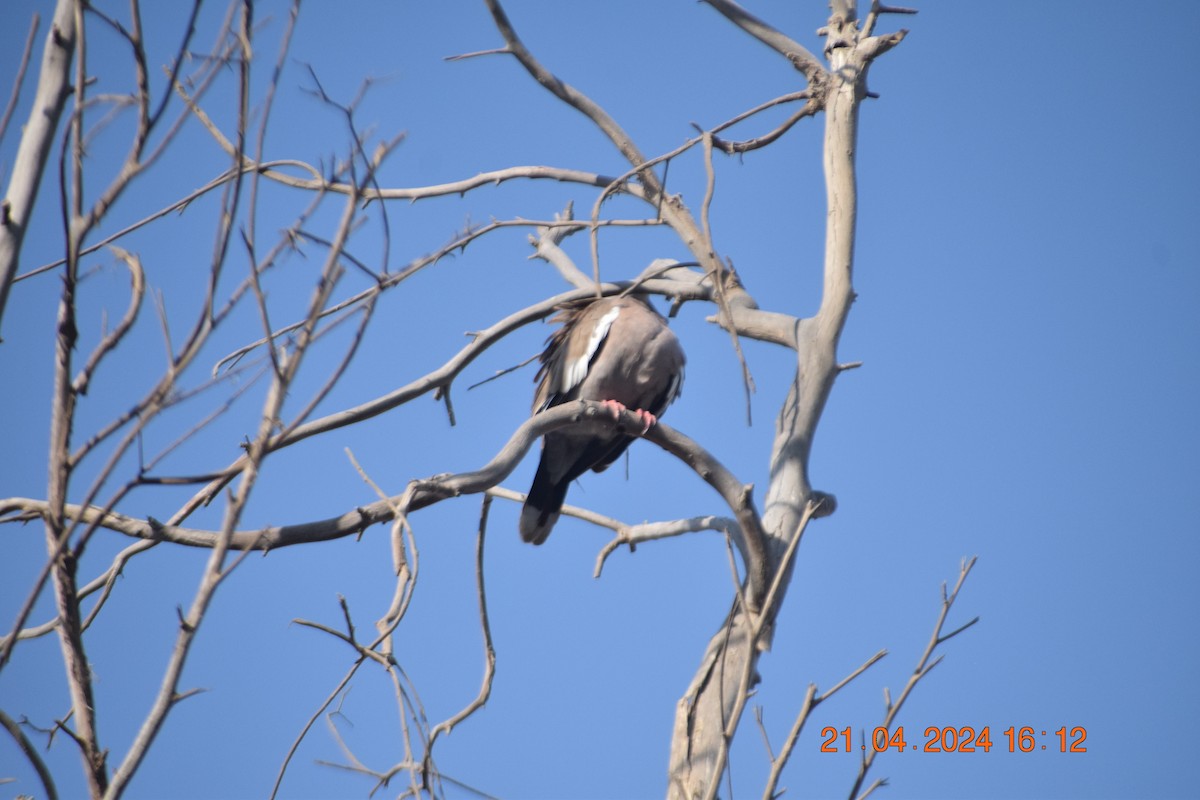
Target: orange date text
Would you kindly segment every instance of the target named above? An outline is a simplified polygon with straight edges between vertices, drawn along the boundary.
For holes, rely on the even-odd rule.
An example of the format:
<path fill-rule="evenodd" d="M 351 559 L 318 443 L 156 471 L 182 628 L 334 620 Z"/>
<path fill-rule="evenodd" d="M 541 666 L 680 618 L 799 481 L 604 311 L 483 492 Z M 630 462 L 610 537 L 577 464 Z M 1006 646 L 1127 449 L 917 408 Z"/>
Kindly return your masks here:
<path fill-rule="evenodd" d="M 904 725 L 891 730 L 882 726 L 874 728 L 868 735 L 865 729 L 860 732 L 859 742 L 855 747 L 852 728 L 848 726 L 842 729 L 827 725 L 821 731 L 820 752 L 827 753 L 866 751 L 868 747 L 877 752 L 910 750 L 931 753 L 956 753 L 991 752 L 994 746 L 999 752 L 1028 753 L 1036 751 L 1051 751 L 1063 753 L 1086 753 L 1087 729 L 1081 726 L 1068 727 L 1064 726 L 1054 730 L 1025 726 L 1008 726 L 993 740 L 991 726 L 985 726 L 980 729 L 970 726 L 927 726 L 917 742 L 907 740 Z"/>

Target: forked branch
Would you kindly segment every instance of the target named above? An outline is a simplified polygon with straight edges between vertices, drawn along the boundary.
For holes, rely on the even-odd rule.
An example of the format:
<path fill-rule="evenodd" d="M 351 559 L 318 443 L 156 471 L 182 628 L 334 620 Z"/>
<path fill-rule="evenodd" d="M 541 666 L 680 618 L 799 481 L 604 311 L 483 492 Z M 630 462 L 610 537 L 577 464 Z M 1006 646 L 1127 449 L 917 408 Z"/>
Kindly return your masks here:
<path fill-rule="evenodd" d="M 952 592 L 946 594 L 946 584 L 942 584 L 942 600 L 939 614 L 927 645 L 899 696 L 892 702 L 889 691 L 885 689 L 885 715 L 881 726 L 890 731 L 901 708 L 919 682 L 943 660 L 943 655 L 933 658 L 936 649 L 951 638 L 979 622 L 978 615 L 950 632 L 943 635 L 943 629 L 949 614 L 978 557 L 974 556 L 962 562 L 959 575 Z M 861 800 L 873 787 L 860 794 L 864 782 L 877 754 L 874 747 L 864 749 L 858 773 L 849 793 L 850 800 Z"/>

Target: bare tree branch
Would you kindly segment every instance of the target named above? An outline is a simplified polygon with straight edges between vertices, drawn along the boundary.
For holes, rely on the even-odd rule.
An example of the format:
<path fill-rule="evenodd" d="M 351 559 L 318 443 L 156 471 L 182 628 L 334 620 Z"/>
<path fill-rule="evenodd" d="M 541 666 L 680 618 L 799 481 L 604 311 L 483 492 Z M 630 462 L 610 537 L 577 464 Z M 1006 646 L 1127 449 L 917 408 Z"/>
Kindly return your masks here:
<path fill-rule="evenodd" d="M 611 411 L 598 402 L 580 401 L 555 407 L 526 420 L 488 464 L 473 472 L 443 475 L 410 484 L 403 495 L 360 507 L 328 520 L 229 533 L 227 546 L 231 549 L 262 550 L 339 538 L 359 533 L 367 527 L 394 519 L 397 506 L 407 514 L 451 497 L 486 491 L 507 477 L 531 447 L 546 432 L 570 425 L 632 433 L 640 432 L 642 423 L 633 411 L 622 412 L 614 422 Z M 740 525 L 741 535 L 735 537 L 749 570 L 752 586 L 758 587 L 759 596 L 767 589 L 762 567 L 762 526 L 751 498 L 751 490 L 693 440 L 660 422 L 642 435 L 682 460 L 723 497 Z M 138 538 L 201 547 L 217 547 L 224 534 L 163 524 L 153 519 L 139 520 L 113 511 L 67 504 L 63 507 L 65 516 L 90 525 L 96 525 Z M 0 499 L 0 518 L 13 515 L 43 514 L 49 512 L 46 502 L 22 498 Z"/>
<path fill-rule="evenodd" d="M 978 557 L 963 560 L 955 587 L 949 595 L 946 594 L 946 587 L 943 582 L 941 608 L 929 641 L 916 666 L 895 702 L 888 701 L 882 726 L 890 730 L 901 708 L 915 687 L 941 660 L 941 656 L 931 662 L 932 656 L 938 646 L 957 634 L 978 622 L 979 617 L 974 618 L 949 634 L 943 635 L 942 630 L 949 614 L 965 581 Z M 876 788 L 874 784 L 860 796 L 859 792 L 878 752 L 873 748 L 864 749 L 858 774 L 848 796 L 852 799 L 864 797 Z"/>
<path fill-rule="evenodd" d="M 73 390 L 80 395 L 86 394 L 89 382 L 101 360 L 116 347 L 130 330 L 140 310 L 145 290 L 145 275 L 138 257 L 114 246 L 114 253 L 125 262 L 131 272 L 131 296 L 130 303 L 125 315 L 115 328 L 107 334 L 103 340 L 94 350 L 83 368 L 73 381 Z"/>
<path fill-rule="evenodd" d="M 10 287 L 17 270 L 24 237 L 61 114 L 70 95 L 69 72 L 76 44 L 76 0 L 58 0 L 44 49 L 38 85 L 14 163 L 14 170 L 0 208 L 0 323 L 2 321 Z"/>
<path fill-rule="evenodd" d="M 777 796 L 775 788 L 782 773 L 794 749 L 804 725 L 813 709 L 822 702 L 828 699 L 888 654 L 886 650 L 880 650 L 829 690 L 816 697 L 817 686 L 810 683 L 805 698 L 778 756 L 771 757 L 771 769 L 763 794 L 763 800 L 772 800 Z"/>
<path fill-rule="evenodd" d="M 539 258 L 552 265 L 567 282 L 579 289 L 594 289 L 594 281 L 581 271 L 560 247 L 561 242 L 572 230 L 562 224 L 538 227 L 536 236 L 530 235 L 529 240 L 536 250 L 529 258 Z M 555 215 L 554 222 L 559 223 L 573 221 L 573 204 L 569 203 L 564 211 Z"/>
<path fill-rule="evenodd" d="M 544 67 L 528 50 L 517 34 L 499 0 L 484 0 L 498 30 L 506 41 L 506 52 L 514 56 L 524 69 L 541 85 L 569 106 L 579 111 L 589 118 L 597 128 L 607 136 L 631 165 L 642 165 L 647 161 L 632 139 L 608 113 L 591 99 L 557 77 Z M 639 172 L 639 179 L 647 194 L 647 200 L 655 203 L 663 192 L 662 186 L 651 170 L 642 168 Z"/>
<path fill-rule="evenodd" d="M 0 724 L 13 738 L 24 756 L 34 768 L 45 792 L 48 800 L 57 800 L 57 793 L 54 781 L 46 765 L 39 755 L 36 749 L 24 734 L 17 722 L 0 709 Z"/>
<path fill-rule="evenodd" d="M 814 90 L 814 96 L 818 96 L 828 75 L 823 64 L 804 47 L 746 10 L 733 0 L 703 0 L 744 31 L 773 49 L 792 63 L 795 68 L 803 73 L 810 82 L 810 90 Z"/>
<path fill-rule="evenodd" d="M 650 522 L 633 525 L 625 525 L 613 520 L 601 523 L 616 531 L 617 535 L 602 548 L 597 557 L 594 569 L 593 576 L 599 578 L 607 558 L 617 549 L 622 546 L 628 546 L 631 552 L 635 550 L 637 544 L 702 531 L 711 530 L 723 533 L 736 542 L 740 534 L 740 529 L 736 520 L 727 517 L 701 516 L 684 519 L 661 522 Z M 582 514 L 572 514 L 565 505 L 562 513 L 582 517 Z"/>

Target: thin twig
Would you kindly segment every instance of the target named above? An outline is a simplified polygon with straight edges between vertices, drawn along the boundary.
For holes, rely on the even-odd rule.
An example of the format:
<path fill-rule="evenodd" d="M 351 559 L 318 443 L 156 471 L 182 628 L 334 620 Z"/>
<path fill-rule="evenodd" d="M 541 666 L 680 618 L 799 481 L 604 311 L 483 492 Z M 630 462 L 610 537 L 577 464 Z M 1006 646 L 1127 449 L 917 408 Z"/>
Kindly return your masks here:
<path fill-rule="evenodd" d="M 939 663 L 944 656 L 939 656 L 935 661 L 931 659 L 937 647 L 951 637 L 975 624 L 980 617 L 975 618 L 946 636 L 942 636 L 941 632 L 947 617 L 957 598 L 958 594 L 977 559 L 975 556 L 961 563 L 959 576 L 953 591 L 947 596 L 943 583 L 940 612 L 929 641 L 916 666 L 895 702 L 887 701 L 886 711 L 882 726 L 889 730 L 904 703 L 918 683 Z M 848 795 L 851 800 L 862 799 L 881 784 L 879 780 L 860 795 L 859 791 L 878 752 L 873 748 L 867 748 L 864 753 L 856 779 Z"/>
<path fill-rule="evenodd" d="M 107 334 L 101 342 L 93 351 L 83 368 L 73 381 L 74 391 L 81 395 L 86 394 L 91 377 L 104 357 L 114 350 L 131 328 L 139 313 L 144 295 L 145 287 L 145 275 L 139 257 L 114 246 L 113 251 L 128 267 L 131 277 L 131 298 L 125 315 L 115 328 Z"/>
<path fill-rule="evenodd" d="M 341 693 L 364 662 L 365 658 L 359 657 L 335 687 L 309 718 L 293 741 L 284 757 L 268 799 L 273 800 L 278 794 L 283 778 L 292 759 L 308 732 L 329 706 Z"/>
<path fill-rule="evenodd" d="M 764 800 L 772 800 L 777 797 L 776 787 L 784 769 L 797 743 L 803 727 L 811 713 L 820 703 L 828 699 L 888 654 L 886 650 L 881 650 L 874 655 L 826 692 L 816 697 L 817 686 L 810 683 L 805 697 L 778 757 L 771 758 L 771 770 L 762 796 Z"/>
<path fill-rule="evenodd" d="M 33 767 L 39 777 L 48 800 L 57 800 L 57 792 L 53 778 L 48 768 L 37 752 L 37 748 L 30 742 L 16 721 L 9 717 L 4 711 L 0 709 L 0 725 L 10 734 L 25 757 Z"/>
<path fill-rule="evenodd" d="M 485 705 L 490 696 L 495 672 L 496 657 L 492 639 L 488 614 L 484 578 L 484 545 L 488 515 L 492 499 L 490 495 L 485 495 L 482 504 L 478 532 L 476 540 L 476 588 L 479 607 L 480 623 L 483 637 L 485 665 L 483 678 L 477 697 L 464 708 L 448 719 L 434 727 L 431 731 L 425 761 L 427 773 L 432 767 L 432 749 L 439 735 L 444 732 L 448 735 L 452 732 L 453 728 Z"/>

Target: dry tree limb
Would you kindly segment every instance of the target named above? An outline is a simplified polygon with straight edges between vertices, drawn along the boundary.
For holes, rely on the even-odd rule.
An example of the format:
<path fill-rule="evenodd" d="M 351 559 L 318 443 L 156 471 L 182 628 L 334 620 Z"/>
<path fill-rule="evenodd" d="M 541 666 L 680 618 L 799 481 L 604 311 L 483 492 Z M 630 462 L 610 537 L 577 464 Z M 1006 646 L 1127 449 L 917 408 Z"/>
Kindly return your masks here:
<path fill-rule="evenodd" d="M 541 226 L 537 228 L 537 236 L 529 235 L 529 241 L 536 251 L 529 258 L 539 258 L 554 267 L 567 282 L 579 289 L 595 288 L 592 279 L 581 271 L 560 247 L 562 240 L 576 230 L 560 224 L 553 226 Z M 568 202 L 564 211 L 555 215 L 555 223 L 573 222 L 573 202 Z"/>
<path fill-rule="evenodd" d="M 703 0 L 741 29 L 788 59 L 796 69 L 803 73 L 809 81 L 812 88 L 822 88 L 829 74 L 820 60 L 800 44 L 746 10 L 733 0 Z"/>
<path fill-rule="evenodd" d="M 803 108 L 793 114 L 786 120 L 770 132 L 754 138 L 741 141 L 727 140 L 713 135 L 713 146 L 729 155 L 746 153 L 765 147 L 775 142 L 801 120 L 808 117 L 816 115 L 821 109 L 820 103 L 816 100 L 810 98 Z M 806 97 L 808 92 L 798 93 Z"/>
<path fill-rule="evenodd" d="M 726 290 L 730 284 L 730 275 L 736 280 L 731 264 L 727 269 L 715 255 L 717 251 L 713 242 L 710 221 L 710 207 L 715 194 L 715 171 L 713 165 L 713 134 L 706 132 L 702 135 L 706 182 L 706 188 L 701 207 L 701 224 L 704 240 L 709 251 L 714 257 L 712 263 L 716 269 L 708 275 L 714 288 L 715 301 L 718 308 L 717 322 L 729 332 L 732 346 L 742 372 L 747 427 L 752 424 L 751 403 L 755 385 L 749 366 L 744 354 L 736 327 L 732 324 L 732 310 Z"/>
<path fill-rule="evenodd" d="M 862 30 L 864 36 L 871 36 L 880 16 L 885 14 L 906 15 L 914 15 L 918 13 L 916 9 L 904 7 L 885 6 L 877 0 L 872 0 L 870 9 L 864 22 Z"/>
<path fill-rule="evenodd" d="M 667 197 L 664 186 L 652 169 L 652 165 L 669 157 L 664 156 L 652 161 L 646 159 L 627 132 L 595 101 L 560 79 L 527 50 L 498 0 L 485 0 L 496 26 L 505 41 L 505 47 L 498 52 L 514 56 L 525 70 L 542 86 L 563 102 L 586 116 L 613 144 L 631 165 L 632 170 L 609 186 L 627 188 L 626 176 L 635 174 L 643 190 L 642 198 L 655 207 L 657 213 L 675 232 L 692 253 L 706 274 L 712 277 L 716 301 L 721 309 L 720 324 L 730 331 L 735 351 L 741 364 L 748 396 L 754 389 L 737 336 L 745 323 L 735 319 L 733 308 L 748 310 L 737 317 L 751 316 L 758 331 L 768 319 L 773 323 L 765 327 L 772 333 L 771 340 L 796 346 L 794 318 L 765 317 L 749 313 L 757 310 L 757 305 L 742 286 L 735 272 L 724 264 L 715 249 L 706 218 L 701 225 L 678 199 Z M 594 283 L 600 284 L 599 247 L 598 238 L 593 228 L 591 239 Z M 811 84 L 826 74 L 818 63 L 815 70 L 805 70 Z M 798 59 L 816 62 L 801 46 L 795 45 Z M 711 200 L 713 178 L 710 164 L 705 210 Z M 723 3 L 722 13 L 732 14 L 741 9 L 733 3 Z M 711 157 L 712 133 L 705 133 L 698 140 L 705 143 Z M 607 193 L 608 189 L 595 201 L 592 218 L 598 218 L 599 207 Z M 751 15 L 741 12 L 741 21 L 757 22 Z"/>
<path fill-rule="evenodd" d="M 503 52 L 514 56 L 525 70 L 542 86 L 567 105 L 583 114 L 609 139 L 635 171 L 642 190 L 641 198 L 655 207 L 658 215 L 672 228 L 707 273 L 720 274 L 721 263 L 693 216 L 677 198 L 668 197 L 662 184 L 645 157 L 629 135 L 602 107 L 585 94 L 566 83 L 544 66 L 524 45 L 498 0 L 484 0 L 506 45 Z M 592 247 L 594 282 L 600 284 L 598 242 L 593 234 Z M 735 282 L 731 286 L 741 304 L 753 305 L 752 301 L 746 299 L 744 290 Z"/>
<path fill-rule="evenodd" d="M 502 52 L 513 55 L 523 68 L 541 85 L 566 104 L 588 117 L 597 128 L 608 137 L 631 165 L 644 164 L 646 160 L 632 139 L 606 111 L 584 94 L 560 79 L 543 66 L 524 45 L 510 21 L 499 0 L 484 0 L 497 28 L 507 45 Z M 650 169 L 644 169 L 639 174 L 639 180 L 647 192 L 649 201 L 655 202 L 662 193 L 662 187 Z"/>
<path fill-rule="evenodd" d="M 632 553 L 637 544 L 708 530 L 721 532 L 735 541 L 740 533 L 737 521 L 732 518 L 706 515 L 683 519 L 627 525 L 613 520 L 603 524 L 616 532 L 616 536 L 612 539 L 600 550 L 595 563 L 593 577 L 599 578 L 604 565 L 610 555 L 621 546 L 628 546 Z M 569 513 L 564 505 L 564 513 Z M 578 513 L 571 516 L 583 516 Z"/>
<path fill-rule="evenodd" d="M 304 543 L 329 540 L 356 534 L 368 527 L 394 519 L 396 503 L 407 514 L 451 497 L 487 491 L 507 477 L 536 441 L 548 431 L 574 424 L 604 430 L 641 431 L 641 423 L 633 412 L 622 412 L 615 421 L 609 409 L 596 402 L 579 401 L 558 406 L 527 419 L 513 434 L 506 445 L 484 466 L 472 472 L 442 475 L 411 483 L 402 496 L 381 500 L 326 520 L 232 532 L 228 545 L 231 549 L 267 550 Z M 752 487 L 741 482 L 698 443 L 661 422 L 645 432 L 644 437 L 682 460 L 721 495 L 738 521 L 740 535 L 734 536 L 748 569 L 755 597 L 766 592 L 763 549 L 764 533 L 751 496 Z M 66 517 L 91 525 L 97 525 L 132 537 L 199 547 L 214 547 L 220 538 L 220 533 L 164 524 L 151 518 L 143 520 L 100 508 L 68 504 L 63 508 Z M 48 514 L 46 502 L 24 498 L 0 499 L 0 518 Z"/>
<path fill-rule="evenodd" d="M 39 755 L 37 749 L 27 738 L 17 722 L 7 715 L 4 711 L 0 709 L 0 725 L 10 734 L 25 757 L 38 775 L 48 800 L 57 800 L 58 795 L 52 775 Z"/>
<path fill-rule="evenodd" d="M 703 531 L 717 531 L 736 540 L 740 533 L 737 520 L 730 517 L 706 515 L 676 520 L 630 524 L 585 508 L 564 504 L 560 513 L 613 531 L 616 535 L 601 548 L 595 561 L 593 577 L 600 578 L 604 565 L 613 552 L 623 546 L 628 546 L 632 552 L 638 544 Z M 486 494 L 522 504 L 526 497 L 524 493 L 497 486 L 487 490 Z"/>
<path fill-rule="evenodd" d="M 71 705 L 72 729 L 60 722 L 60 726 L 79 747 L 88 789 L 93 797 L 102 796 L 109 786 L 107 751 L 100 743 L 95 716 L 94 685 L 82 635 L 76 576 L 78 563 L 69 546 L 73 526 L 63 513 L 73 469 L 70 459 L 70 443 L 78 395 L 71 383 L 70 376 L 78 333 L 76 325 L 76 291 L 79 271 L 78 250 L 87 226 L 83 222 L 82 179 L 82 116 L 85 105 L 86 71 L 82 56 L 76 60 L 73 91 L 76 110 L 69 124 L 68 146 L 64 146 L 64 184 L 74 189 L 70 204 L 63 202 L 63 213 L 67 231 L 67 260 L 57 312 L 51 410 L 47 512 L 43 517 L 47 558 L 31 600 L 39 593 L 43 582 L 49 576 L 53 589 L 59 623 L 57 630 Z M 72 29 L 83 32 L 82 8 L 71 3 Z M 52 42 L 59 32 L 52 30 Z"/>
<path fill-rule="evenodd" d="M 44 47 L 38 82 L 28 120 L 23 127 L 21 139 L 13 164 L 14 168 L 0 208 L 0 322 L 3 317 L 11 284 L 16 274 L 25 235 L 62 113 L 70 96 L 70 69 L 77 43 L 76 10 L 74 0 L 58 0 Z"/>

